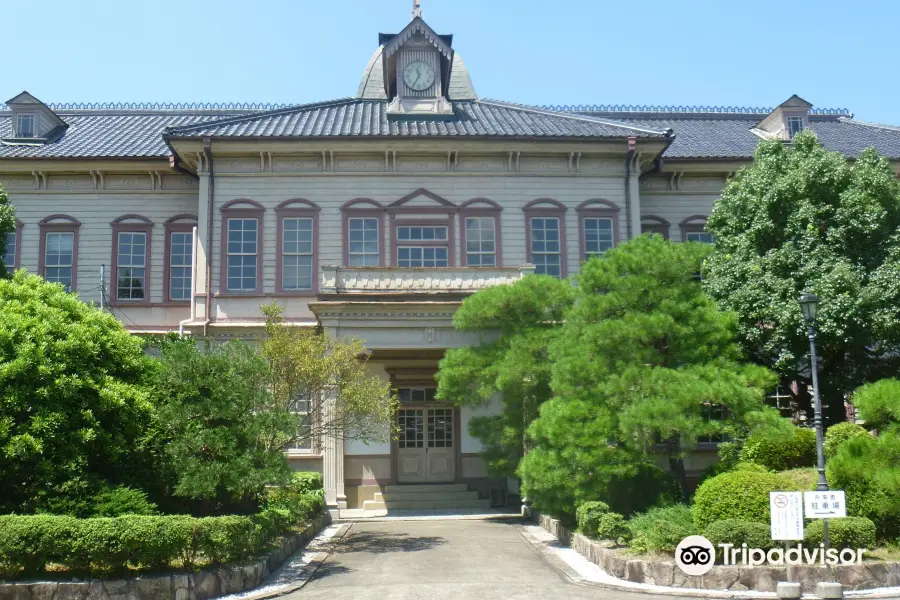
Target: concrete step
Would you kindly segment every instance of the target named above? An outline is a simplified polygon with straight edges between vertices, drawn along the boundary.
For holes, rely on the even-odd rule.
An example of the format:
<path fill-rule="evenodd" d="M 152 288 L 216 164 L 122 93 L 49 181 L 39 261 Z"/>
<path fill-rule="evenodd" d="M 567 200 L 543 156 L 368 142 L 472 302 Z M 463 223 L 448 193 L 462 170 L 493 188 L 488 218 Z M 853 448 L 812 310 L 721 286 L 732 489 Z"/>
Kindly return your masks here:
<path fill-rule="evenodd" d="M 444 484 L 411 484 L 391 485 L 385 486 L 383 492 L 389 494 L 394 492 L 409 493 L 451 492 L 458 491 L 467 491 L 469 487 L 465 484 L 457 484 L 448 483 Z"/>
<path fill-rule="evenodd" d="M 392 510 L 417 510 L 440 509 L 490 509 L 490 499 L 478 500 L 441 500 L 419 501 L 389 501 L 385 502 L 365 501 L 363 507 L 365 511 Z"/>
<path fill-rule="evenodd" d="M 375 492 L 373 500 L 378 501 L 394 502 L 397 501 L 423 501 L 446 500 L 457 500 L 461 501 L 478 499 L 478 492 L 474 491 L 457 491 L 437 492 L 433 491 L 423 492 L 392 491 L 383 493 Z"/>

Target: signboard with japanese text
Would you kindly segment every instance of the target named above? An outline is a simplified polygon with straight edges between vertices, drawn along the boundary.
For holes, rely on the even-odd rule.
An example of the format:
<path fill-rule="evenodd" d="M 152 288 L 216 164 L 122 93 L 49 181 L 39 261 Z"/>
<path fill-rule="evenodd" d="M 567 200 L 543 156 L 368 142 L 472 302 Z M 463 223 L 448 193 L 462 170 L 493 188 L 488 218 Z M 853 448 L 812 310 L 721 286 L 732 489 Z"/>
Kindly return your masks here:
<path fill-rule="evenodd" d="M 810 519 L 819 518 L 842 518 L 846 517 L 845 491 L 841 490 L 831 490 L 829 491 L 818 491 L 804 492 L 805 514 L 806 518 Z"/>
<path fill-rule="evenodd" d="M 802 540 L 804 536 L 803 507 L 803 492 L 785 492 L 777 491 L 770 493 L 771 533 L 772 540 Z"/>

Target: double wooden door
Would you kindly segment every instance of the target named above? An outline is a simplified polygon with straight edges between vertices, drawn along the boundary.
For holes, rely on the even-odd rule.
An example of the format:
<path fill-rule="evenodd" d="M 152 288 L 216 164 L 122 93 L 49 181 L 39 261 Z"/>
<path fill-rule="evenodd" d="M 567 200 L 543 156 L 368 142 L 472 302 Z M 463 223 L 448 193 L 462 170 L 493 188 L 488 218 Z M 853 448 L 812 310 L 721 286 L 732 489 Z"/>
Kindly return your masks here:
<path fill-rule="evenodd" d="M 398 410 L 397 476 L 398 483 L 435 482 L 451 482 L 455 480 L 456 446 L 454 420 L 455 416 L 454 409 L 450 407 L 403 407 Z"/>

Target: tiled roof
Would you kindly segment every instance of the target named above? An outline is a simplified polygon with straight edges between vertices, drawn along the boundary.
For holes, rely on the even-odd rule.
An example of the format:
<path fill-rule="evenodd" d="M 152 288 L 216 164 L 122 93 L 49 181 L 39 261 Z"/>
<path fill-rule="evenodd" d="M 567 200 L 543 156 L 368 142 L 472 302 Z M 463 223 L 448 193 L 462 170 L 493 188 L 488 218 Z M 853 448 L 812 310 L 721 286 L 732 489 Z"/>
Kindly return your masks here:
<path fill-rule="evenodd" d="M 166 135 L 172 137 L 437 137 L 572 137 L 576 138 L 639 137 L 662 137 L 667 135 L 663 129 L 637 127 L 625 123 L 588 116 L 555 112 L 537 108 L 486 100 L 480 100 L 454 103 L 455 117 L 445 120 L 405 118 L 388 118 L 386 101 L 347 98 L 330 102 L 297 106 L 291 108 L 168 129 Z"/>

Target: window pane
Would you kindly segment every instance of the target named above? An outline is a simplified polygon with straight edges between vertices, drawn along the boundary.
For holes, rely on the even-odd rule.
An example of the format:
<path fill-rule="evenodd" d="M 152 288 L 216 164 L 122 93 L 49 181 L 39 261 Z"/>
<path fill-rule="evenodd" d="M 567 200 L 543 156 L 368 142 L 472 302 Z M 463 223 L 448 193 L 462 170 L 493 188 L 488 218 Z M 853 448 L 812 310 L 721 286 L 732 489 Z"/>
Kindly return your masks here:
<path fill-rule="evenodd" d="M 67 291 L 71 291 L 73 270 L 74 232 L 47 232 L 45 236 L 44 277 L 47 281 L 63 283 Z"/>
<path fill-rule="evenodd" d="M 602 254 L 613 247 L 613 223 L 611 218 L 585 218 L 583 221 L 584 249 L 586 257 Z"/>
<path fill-rule="evenodd" d="M 530 219 L 531 237 L 531 247 L 532 261 L 536 267 L 536 273 L 552 275 L 557 277 L 561 277 L 561 263 L 559 219 L 555 217 L 549 217 L 543 218 L 535 217 Z"/>
<path fill-rule="evenodd" d="M 193 242 L 191 233 L 173 232 L 170 237 L 170 248 L 169 295 L 169 299 L 174 300 L 189 300 L 191 293 L 190 289 L 192 260 Z"/>
<path fill-rule="evenodd" d="M 118 237 L 118 244 L 116 260 L 117 264 L 116 298 L 122 300 L 144 300 L 146 283 L 145 279 L 146 273 L 146 248 L 147 234 L 143 232 L 119 232 Z"/>
<path fill-rule="evenodd" d="M 282 290 L 311 290 L 313 286 L 313 262 L 312 258 L 313 250 L 313 218 L 283 218 L 282 223 Z"/>
<path fill-rule="evenodd" d="M 14 231 L 6 234 L 5 243 L 0 248 L 1 251 L 0 258 L 10 272 L 16 261 L 17 233 Z"/>
<path fill-rule="evenodd" d="M 227 269 L 227 277 L 226 288 L 231 291 L 252 291 L 257 289 L 257 238 L 258 220 L 254 218 L 246 219 L 236 218 L 228 220 Z"/>
<path fill-rule="evenodd" d="M 17 136 L 23 138 L 30 138 L 35 136 L 34 127 L 34 115 L 27 114 L 29 115 L 18 115 L 18 129 Z"/>
<path fill-rule="evenodd" d="M 714 243 L 714 236 L 707 232 L 688 232 L 685 238 L 689 241 L 692 241 L 710 244 Z"/>
<path fill-rule="evenodd" d="M 409 247 L 398 247 L 398 266 L 403 267 L 446 267 L 449 263 L 449 252 L 447 247 L 440 246 L 436 247 L 425 247 L 411 246 Z"/>
<path fill-rule="evenodd" d="M 470 266 L 496 266 L 496 249 L 495 240 L 496 234 L 494 217 L 468 217 L 465 221 L 466 249 L 466 264 Z"/>
<path fill-rule="evenodd" d="M 348 225 L 349 242 L 348 251 L 349 266 L 378 266 L 379 259 L 378 218 L 348 218 Z"/>
<path fill-rule="evenodd" d="M 444 226 L 399 226 L 397 229 L 397 239 L 400 241 L 444 241 L 448 240 L 448 228 Z"/>

